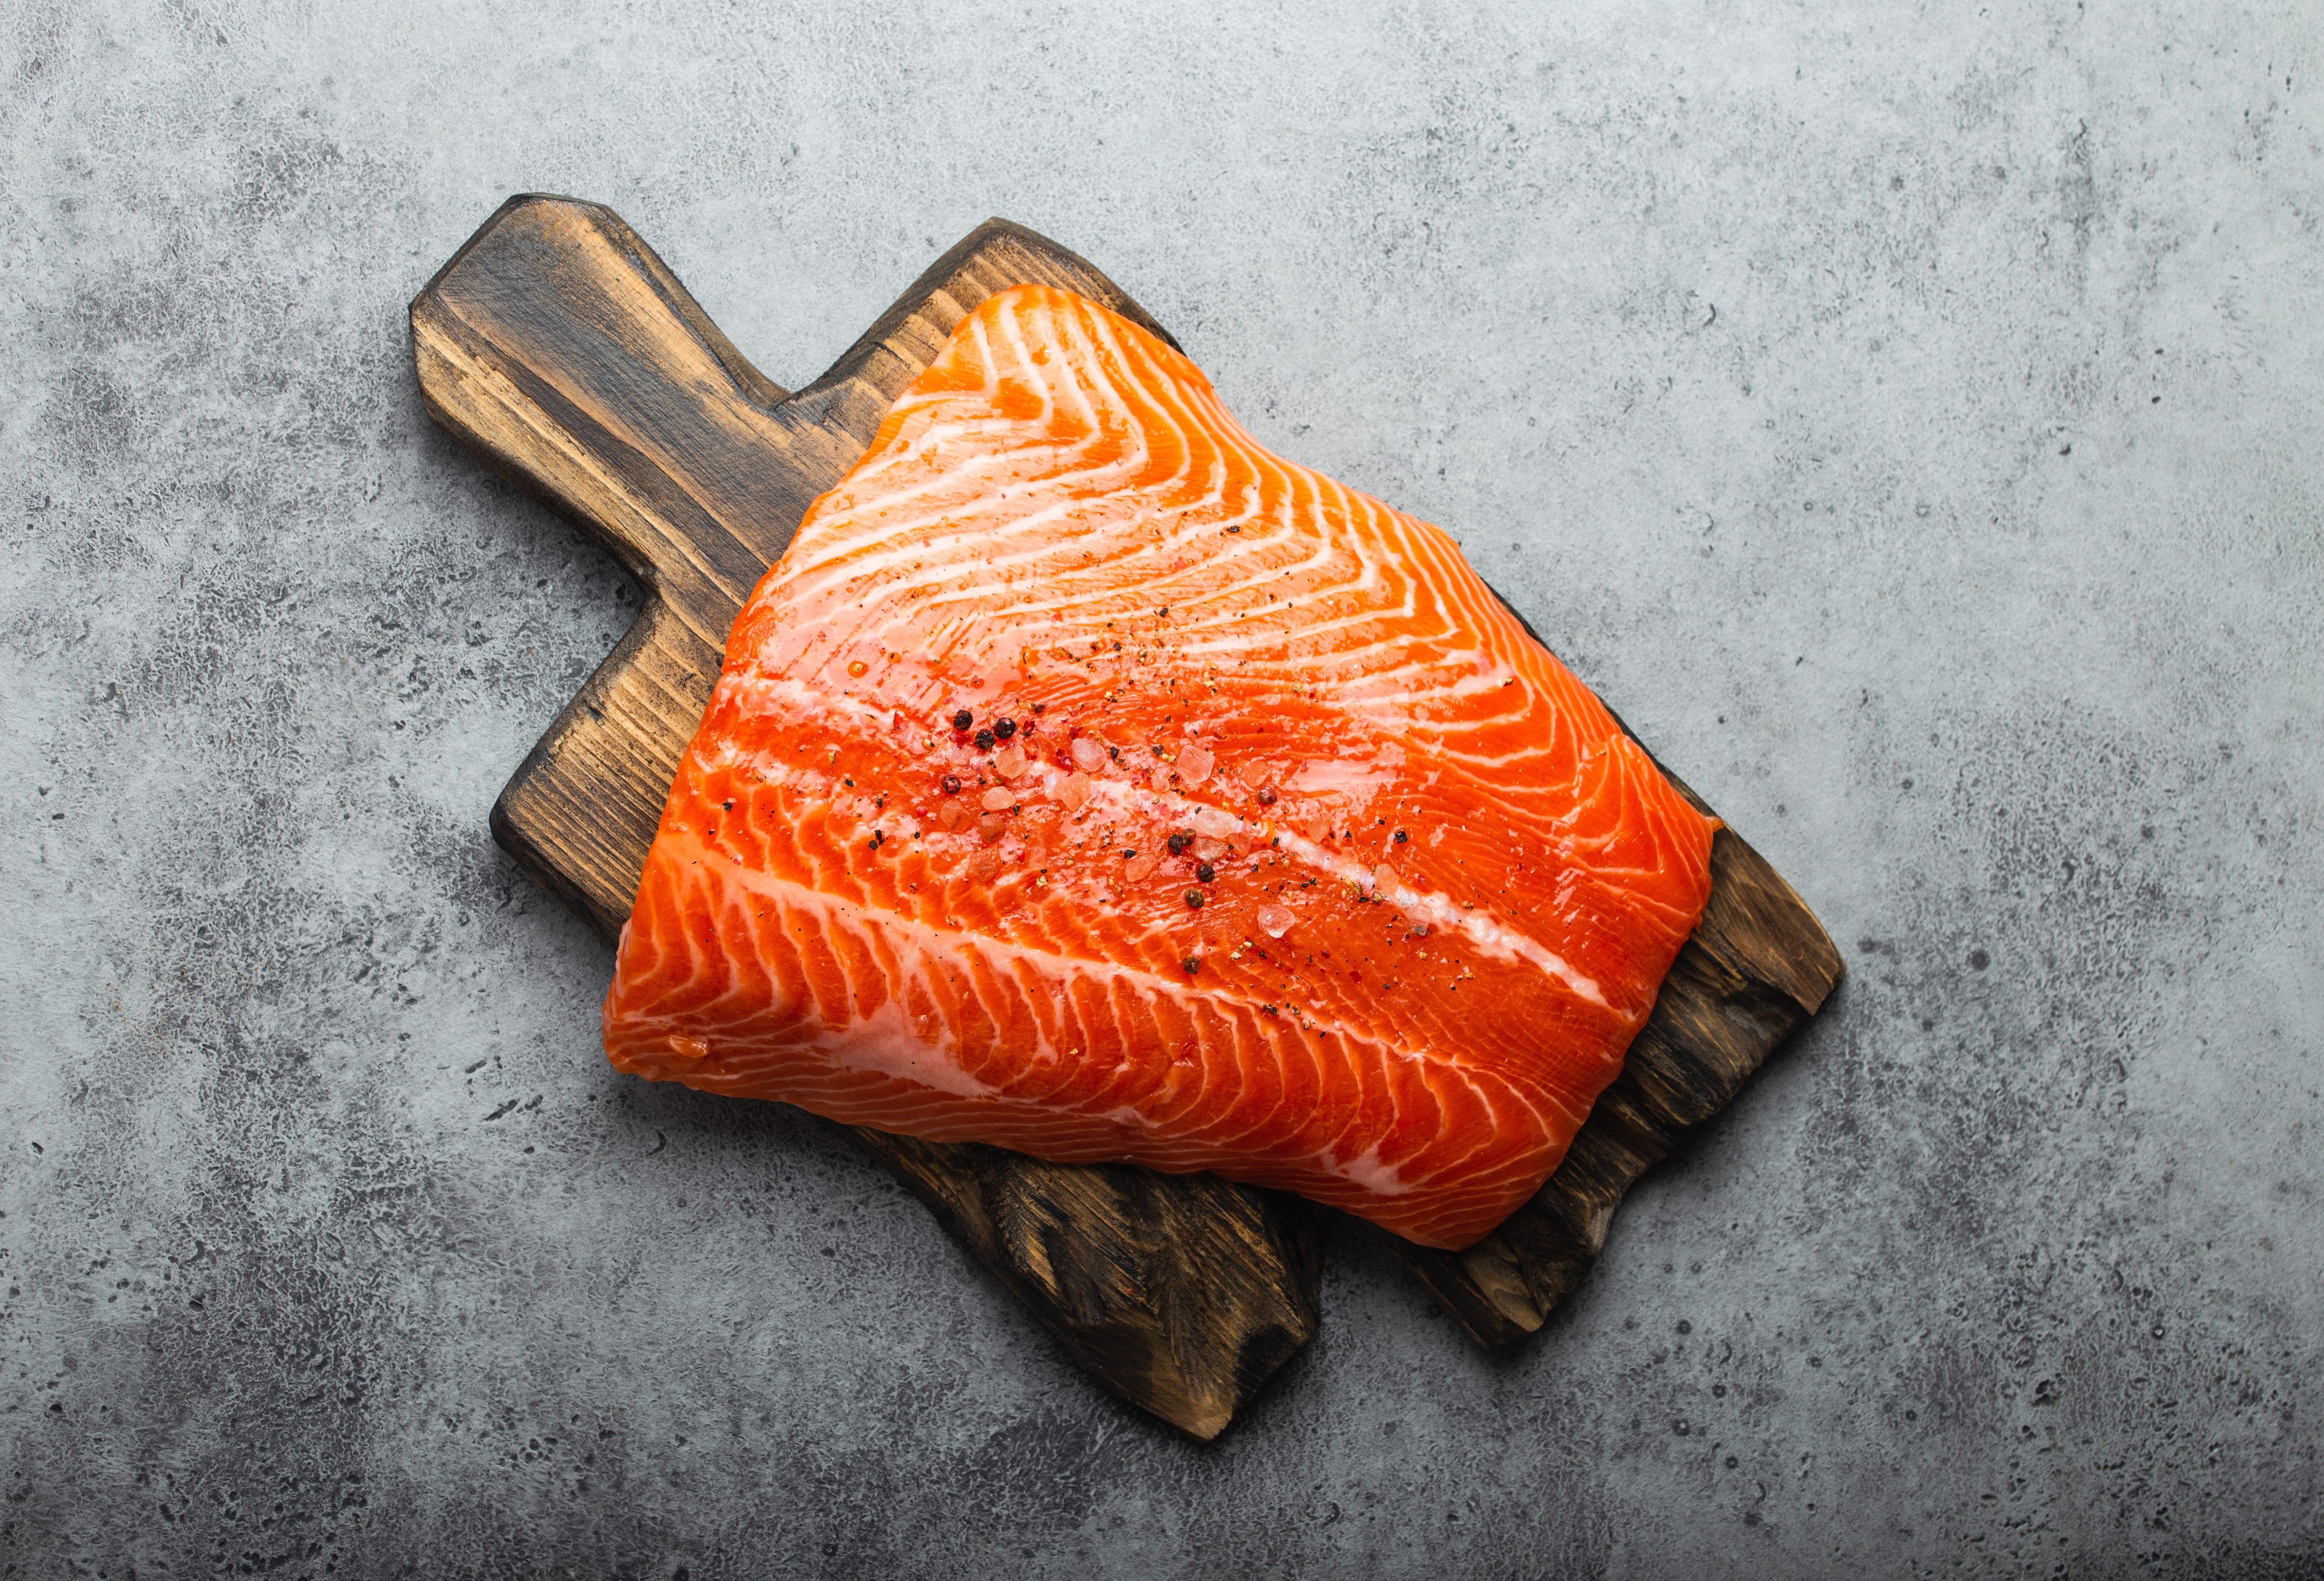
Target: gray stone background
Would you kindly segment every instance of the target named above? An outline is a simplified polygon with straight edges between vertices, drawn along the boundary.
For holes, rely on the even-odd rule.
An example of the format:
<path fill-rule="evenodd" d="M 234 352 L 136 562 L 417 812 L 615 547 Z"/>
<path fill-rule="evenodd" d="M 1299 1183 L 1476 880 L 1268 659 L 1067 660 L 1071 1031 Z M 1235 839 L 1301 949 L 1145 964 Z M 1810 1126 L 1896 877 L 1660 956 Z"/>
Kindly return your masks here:
<path fill-rule="evenodd" d="M 1250 1576 L 2315 1576 L 2322 1569 L 2324 861 L 2319 861 L 2324 19 L 2311 3 L 1235 7 L 397 5 L 0 5 L 0 1476 L 5 1574 Z M 404 303 L 503 196 L 526 189 L 604 199 L 637 225 L 771 377 L 804 383 L 947 244 L 997 212 L 1084 250 L 1172 327 L 1264 440 L 1449 527 L 1569 661 L 1798 885 L 1850 957 L 1840 998 L 1694 1151 L 1637 1191 L 1587 1288 L 1517 1355 L 1478 1354 L 1354 1225 L 1338 1234 L 1323 1335 L 1218 1447 L 1191 1447 L 1092 1389 L 923 1213 L 816 1123 L 615 1077 L 595 1043 L 609 954 L 497 854 L 484 823 L 497 787 L 637 607 L 623 575 L 427 424 L 409 371 Z"/>

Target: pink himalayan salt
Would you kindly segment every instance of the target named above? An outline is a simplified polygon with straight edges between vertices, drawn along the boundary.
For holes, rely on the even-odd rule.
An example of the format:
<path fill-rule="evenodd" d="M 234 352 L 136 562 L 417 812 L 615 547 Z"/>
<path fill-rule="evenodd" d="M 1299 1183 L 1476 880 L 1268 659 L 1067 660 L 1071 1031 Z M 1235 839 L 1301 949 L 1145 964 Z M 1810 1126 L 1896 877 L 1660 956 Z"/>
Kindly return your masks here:
<path fill-rule="evenodd" d="M 1071 743 L 1070 754 L 1076 767 L 1084 772 L 1093 772 L 1102 767 L 1108 758 L 1103 745 L 1093 736 L 1077 736 Z"/>
<path fill-rule="evenodd" d="M 984 791 L 981 799 L 982 805 L 988 812 L 995 812 L 1010 809 L 1017 800 L 1016 792 L 1005 786 L 994 786 Z"/>
<path fill-rule="evenodd" d="M 1077 771 L 1065 777 L 1056 791 L 1056 797 L 1070 812 L 1077 812 L 1088 802 L 1093 787 L 1087 773 Z"/>
<path fill-rule="evenodd" d="M 970 822 L 970 814 L 957 800 L 947 800 L 940 806 L 936 814 L 936 821 L 945 831 L 957 833 Z"/>
<path fill-rule="evenodd" d="M 998 839 L 1007 827 L 1008 820 L 1003 813 L 997 811 L 986 811 L 978 821 L 978 827 L 982 836 L 988 842 Z"/>
<path fill-rule="evenodd" d="M 1012 740 L 1002 744 L 994 754 L 994 766 L 1002 778 L 1014 780 L 1024 772 L 1026 764 L 1025 754 L 1020 744 Z"/>
<path fill-rule="evenodd" d="M 1219 809 L 1205 806 L 1195 809 L 1188 821 L 1197 834 L 1220 838 L 1233 833 L 1240 827 L 1240 820 L 1232 814 Z"/>
<path fill-rule="evenodd" d="M 1226 842 L 1207 837 L 1198 837 L 1194 842 L 1191 848 L 1194 855 L 1199 861 L 1213 862 L 1228 854 L 1229 848 Z"/>
<path fill-rule="evenodd" d="M 1260 929 L 1271 938 L 1281 938 L 1294 924 L 1296 918 L 1289 910 L 1277 904 L 1268 903 L 1257 908 L 1254 917 Z"/>
<path fill-rule="evenodd" d="M 1376 865 L 1371 875 L 1376 892 L 1385 892 L 1400 887 L 1400 879 L 1395 869 L 1384 862 Z"/>
<path fill-rule="evenodd" d="M 1178 755 L 1176 765 L 1176 771 L 1183 781 L 1189 785 L 1200 784 L 1210 777 L 1215 765 L 1215 759 L 1209 751 L 1197 744 L 1186 746 Z"/>
<path fill-rule="evenodd" d="M 1155 855 L 1150 853 L 1142 853 L 1128 862 L 1124 870 L 1124 878 L 1133 883 L 1142 882 L 1152 874 L 1157 864 Z"/>

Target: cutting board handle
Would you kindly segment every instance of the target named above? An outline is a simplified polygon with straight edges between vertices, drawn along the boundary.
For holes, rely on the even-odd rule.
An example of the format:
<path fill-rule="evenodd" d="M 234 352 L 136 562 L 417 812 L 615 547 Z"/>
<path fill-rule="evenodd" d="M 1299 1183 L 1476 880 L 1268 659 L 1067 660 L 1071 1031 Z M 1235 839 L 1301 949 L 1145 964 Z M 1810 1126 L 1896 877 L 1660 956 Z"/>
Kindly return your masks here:
<path fill-rule="evenodd" d="M 775 412 L 789 393 L 765 377 L 733 346 L 649 245 L 610 208 L 570 199 L 523 194 L 510 199 L 420 291 L 412 307 L 413 342 L 422 398 L 429 413 L 612 552 L 715 651 L 764 568 L 778 558 L 806 507 L 844 467 L 785 466 L 796 448 L 770 441 L 788 426 Z"/>

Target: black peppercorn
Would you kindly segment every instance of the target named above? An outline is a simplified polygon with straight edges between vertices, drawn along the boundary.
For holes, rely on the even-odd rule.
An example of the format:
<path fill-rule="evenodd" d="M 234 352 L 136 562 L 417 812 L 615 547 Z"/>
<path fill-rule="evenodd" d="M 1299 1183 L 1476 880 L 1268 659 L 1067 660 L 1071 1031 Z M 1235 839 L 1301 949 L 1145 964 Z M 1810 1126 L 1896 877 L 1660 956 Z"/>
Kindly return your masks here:
<path fill-rule="evenodd" d="M 962 790 L 962 782 L 958 776 L 948 774 L 944 776 L 941 784 L 944 793 L 947 795 L 956 794 Z"/>
<path fill-rule="evenodd" d="M 1401 845 L 1406 843 L 1408 837 L 1406 830 L 1398 829 L 1394 832 L 1393 839 L 1395 844 Z"/>
<path fill-rule="evenodd" d="M 1185 905 L 1191 910 L 1200 910 L 1205 903 L 1205 897 L 1201 890 L 1190 889 L 1185 892 L 1184 898 Z"/>
<path fill-rule="evenodd" d="M 952 722 L 954 728 L 958 731 L 967 731 L 973 724 L 973 716 L 970 710 L 961 709 L 953 716 Z"/>
<path fill-rule="evenodd" d="M 1183 969 L 1191 975 L 1200 971 L 1200 962 L 1196 957 L 1188 957 L 1182 963 Z"/>
<path fill-rule="evenodd" d="M 1258 802 L 1263 806 L 1272 805 L 1277 800 L 1277 794 L 1273 787 L 1269 786 L 1259 790 L 1257 795 Z"/>
<path fill-rule="evenodd" d="M 1011 718 L 1004 717 L 995 722 L 992 727 L 993 734 L 997 739 L 1003 741 L 1010 739 L 1017 732 L 1017 723 Z"/>
<path fill-rule="evenodd" d="M 1190 830 L 1181 830 L 1169 835 L 1167 842 L 1168 849 L 1172 855 L 1182 854 L 1193 841 L 1194 836 Z"/>
<path fill-rule="evenodd" d="M 994 734 L 991 729 L 978 730 L 973 738 L 976 748 L 980 751 L 989 752 L 994 747 Z"/>
<path fill-rule="evenodd" d="M 1216 876 L 1215 867 L 1210 863 L 1203 862 L 1197 864 L 1195 875 L 1199 883 L 1208 883 L 1213 882 Z"/>

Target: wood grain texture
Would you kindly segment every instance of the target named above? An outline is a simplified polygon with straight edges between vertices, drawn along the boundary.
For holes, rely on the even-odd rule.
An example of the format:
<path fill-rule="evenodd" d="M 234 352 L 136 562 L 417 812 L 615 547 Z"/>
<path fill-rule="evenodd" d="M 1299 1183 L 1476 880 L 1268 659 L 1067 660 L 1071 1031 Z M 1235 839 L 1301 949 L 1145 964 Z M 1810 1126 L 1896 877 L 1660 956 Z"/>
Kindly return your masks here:
<path fill-rule="evenodd" d="M 780 553 L 807 505 L 854 463 L 893 401 L 979 301 L 1007 285 L 1034 281 L 1073 288 L 1170 338 L 1092 265 L 1020 227 L 990 221 L 936 262 L 823 377 L 790 395 L 752 369 L 644 244 L 608 209 L 564 199 L 512 199 L 413 301 L 414 358 L 430 415 L 620 556 L 650 592 L 644 615 L 517 771 L 492 815 L 495 838 L 539 879 L 613 938 L 626 916 L 669 782 L 716 680 L 726 630 L 759 573 Z M 866 1131 L 854 1133 L 1109 1388 L 1200 1438 L 1209 1438 L 1315 1329 L 1321 1221 L 1304 1203 L 1206 1177 L 1169 1177 L 1127 1166 L 1059 1166 L 978 1146 L 945 1146 Z M 1536 1330 L 1601 1251 L 1613 1213 L 1630 1183 L 1730 1101 L 1752 1071 L 1822 1003 L 1842 970 L 1837 950 L 1799 898 L 1739 837 L 1722 829 L 1714 843 L 1710 910 L 1665 983 L 1652 1018 L 1550 1182 L 1490 1237 L 1459 1254 L 1396 1243 L 1401 1256 L 1473 1336 L 1500 1345 Z"/>
<path fill-rule="evenodd" d="M 1066 286 L 1160 332 L 1126 296 L 1084 261 L 1017 226 L 990 221 L 936 263 L 820 380 L 794 395 L 766 380 L 728 343 L 649 247 L 609 209 L 568 199 L 528 195 L 510 200 L 413 300 L 410 333 L 420 392 L 429 415 L 618 556 L 649 592 L 644 614 L 519 768 L 492 813 L 494 837 L 533 875 L 613 939 L 626 918 L 668 789 L 717 679 L 726 632 L 758 577 L 781 552 L 812 499 L 836 483 L 868 445 L 887 410 L 979 301 L 1006 286 L 1028 281 Z M 851 1133 L 1018 1295 L 1078 1364 L 1119 1394 L 1198 1438 L 1209 1438 L 1317 1328 L 1319 1220 L 1304 1203 L 1207 1177 L 1164 1177 L 1134 1168 L 1057 1166 L 988 1148 L 943 1146 L 859 1129 Z"/>

